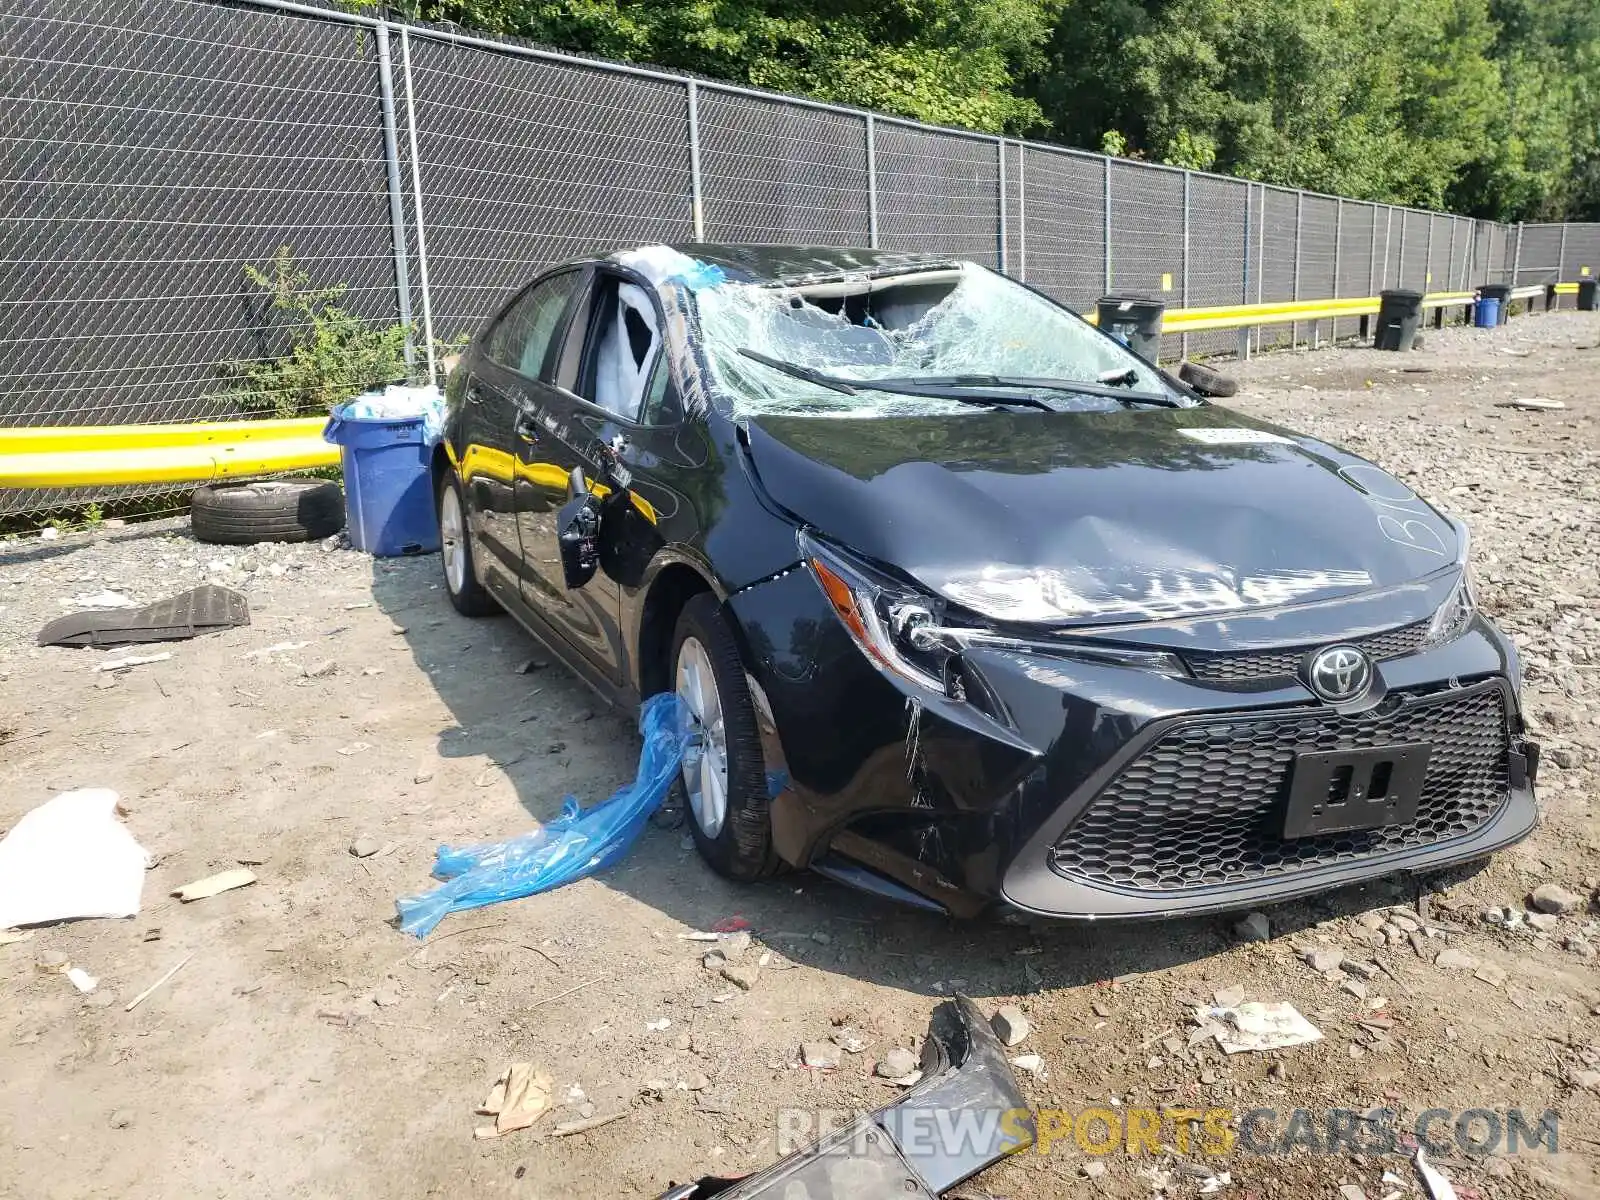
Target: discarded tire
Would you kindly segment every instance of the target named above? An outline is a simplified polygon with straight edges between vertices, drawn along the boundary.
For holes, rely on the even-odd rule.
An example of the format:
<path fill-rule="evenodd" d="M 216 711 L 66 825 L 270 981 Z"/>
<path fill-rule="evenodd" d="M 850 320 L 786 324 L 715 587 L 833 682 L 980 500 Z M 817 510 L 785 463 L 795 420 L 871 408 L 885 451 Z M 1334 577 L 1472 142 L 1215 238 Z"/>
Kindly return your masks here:
<path fill-rule="evenodd" d="M 343 491 L 337 482 L 300 478 L 285 479 L 205 485 L 195 490 L 191 502 L 191 525 L 197 540 L 223 544 L 249 544 L 268 541 L 294 542 L 320 539 L 338 532 L 346 524 Z"/>
<path fill-rule="evenodd" d="M 1234 396 L 1237 392 L 1237 381 L 1231 377 L 1196 363 L 1185 361 L 1179 367 L 1179 379 L 1207 397 L 1224 398 Z"/>

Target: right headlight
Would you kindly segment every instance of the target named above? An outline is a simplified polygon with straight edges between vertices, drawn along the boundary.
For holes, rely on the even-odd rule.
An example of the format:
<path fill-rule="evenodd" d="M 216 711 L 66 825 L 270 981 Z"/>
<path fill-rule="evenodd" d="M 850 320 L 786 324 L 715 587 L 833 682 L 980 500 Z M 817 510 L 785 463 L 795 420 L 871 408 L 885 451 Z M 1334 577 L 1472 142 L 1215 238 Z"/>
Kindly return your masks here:
<path fill-rule="evenodd" d="M 1472 572 L 1469 561 L 1470 537 L 1467 527 L 1459 521 L 1455 521 L 1459 542 L 1458 563 L 1461 575 L 1445 601 L 1431 617 L 1420 648 L 1426 650 L 1449 642 L 1465 633 L 1477 609 L 1477 604 Z"/>
<path fill-rule="evenodd" d="M 881 670 L 915 686 L 956 699 L 966 699 L 963 687 L 950 668 L 963 651 L 981 647 L 1143 670 L 1180 677 L 1189 675 L 1180 658 L 1172 652 L 1081 641 L 1067 637 L 1046 639 L 1012 634 L 994 629 L 946 622 L 946 601 L 896 580 L 890 579 L 802 531 L 798 535 L 800 553 L 813 572 L 835 612 L 860 649 Z"/>

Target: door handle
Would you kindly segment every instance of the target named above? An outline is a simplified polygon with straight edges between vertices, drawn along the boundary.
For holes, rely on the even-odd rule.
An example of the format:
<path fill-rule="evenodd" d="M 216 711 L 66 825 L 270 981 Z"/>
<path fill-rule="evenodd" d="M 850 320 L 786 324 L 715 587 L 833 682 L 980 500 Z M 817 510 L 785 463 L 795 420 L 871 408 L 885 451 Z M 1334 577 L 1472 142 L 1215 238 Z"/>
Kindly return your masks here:
<path fill-rule="evenodd" d="M 531 444 L 537 444 L 540 439 L 537 425 L 531 413 L 523 411 L 518 413 L 514 425 L 514 431 L 519 440 Z"/>

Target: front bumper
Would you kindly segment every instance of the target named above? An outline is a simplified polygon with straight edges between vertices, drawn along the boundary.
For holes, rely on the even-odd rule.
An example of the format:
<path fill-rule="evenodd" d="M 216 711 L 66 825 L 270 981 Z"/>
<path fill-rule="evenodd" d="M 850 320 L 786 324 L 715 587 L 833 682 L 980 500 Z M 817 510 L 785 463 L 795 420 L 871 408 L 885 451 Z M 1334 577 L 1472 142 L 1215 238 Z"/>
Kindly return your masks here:
<path fill-rule="evenodd" d="M 800 569 L 735 595 L 728 603 L 741 633 L 761 720 L 769 774 L 784 781 L 772 804 L 775 845 L 786 861 L 874 882 L 875 889 L 969 916 L 996 902 L 1036 914 L 1068 918 L 1154 917 L 1223 910 L 1298 896 L 1389 873 L 1435 869 L 1489 854 L 1528 835 L 1537 813 L 1517 696 L 1515 652 L 1501 633 L 1479 616 L 1462 636 L 1433 649 L 1399 645 L 1378 667 L 1388 696 L 1376 710 L 1339 716 L 1292 678 L 1244 688 L 1229 678 L 1180 678 L 1122 666 L 999 650 L 969 650 L 964 666 L 982 682 L 980 706 L 921 691 L 873 667 L 837 623 L 809 572 Z M 1416 827 L 1367 837 L 1279 842 L 1286 764 L 1297 748 L 1344 749 L 1411 740 L 1461 746 L 1435 756 Z M 1415 624 L 1439 599 L 1421 590 L 1379 606 L 1365 599 L 1350 609 L 1229 619 L 1129 632 L 1156 646 L 1197 643 L 1211 655 L 1253 646 L 1323 644 L 1346 639 L 1349 620 L 1380 631 Z M 1195 733 L 1212 737 L 1211 760 L 1195 771 L 1148 755 Z"/>

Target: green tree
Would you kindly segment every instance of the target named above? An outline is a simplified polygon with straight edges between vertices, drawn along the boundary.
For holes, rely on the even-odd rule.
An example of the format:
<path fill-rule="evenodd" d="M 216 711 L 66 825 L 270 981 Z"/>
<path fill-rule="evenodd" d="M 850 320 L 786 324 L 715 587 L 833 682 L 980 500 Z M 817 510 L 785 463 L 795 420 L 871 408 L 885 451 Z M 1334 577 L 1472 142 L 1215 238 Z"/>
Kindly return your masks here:
<path fill-rule="evenodd" d="M 1013 80 L 1042 66 L 1040 52 L 1064 0 L 892 0 L 867 6 L 842 0 L 701 0 L 695 4 L 676 0 L 406 0 L 414 15 L 527 38 L 614 58 L 675 68 L 749 85 L 902 114 L 922 120 L 995 132 L 1019 132 L 1039 125 L 1041 116 L 1036 103 L 1013 87 Z"/>

